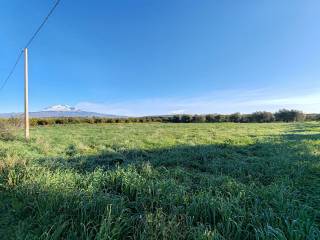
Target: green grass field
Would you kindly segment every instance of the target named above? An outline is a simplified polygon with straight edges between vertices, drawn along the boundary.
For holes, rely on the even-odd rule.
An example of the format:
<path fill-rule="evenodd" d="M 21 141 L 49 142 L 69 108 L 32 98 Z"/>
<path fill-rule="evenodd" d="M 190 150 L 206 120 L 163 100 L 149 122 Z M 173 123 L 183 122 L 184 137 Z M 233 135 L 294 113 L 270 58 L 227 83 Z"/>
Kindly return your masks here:
<path fill-rule="evenodd" d="M 112 124 L 90 125 L 85 124 L 43 127 L 38 127 L 31 129 L 32 138 L 29 143 L 23 142 L 22 134 L 14 141 L 0 140 L 0 239 L 242 239 L 309 239 L 320 239 L 320 123 L 305 123 L 235 124 L 231 123 L 211 124 Z"/>

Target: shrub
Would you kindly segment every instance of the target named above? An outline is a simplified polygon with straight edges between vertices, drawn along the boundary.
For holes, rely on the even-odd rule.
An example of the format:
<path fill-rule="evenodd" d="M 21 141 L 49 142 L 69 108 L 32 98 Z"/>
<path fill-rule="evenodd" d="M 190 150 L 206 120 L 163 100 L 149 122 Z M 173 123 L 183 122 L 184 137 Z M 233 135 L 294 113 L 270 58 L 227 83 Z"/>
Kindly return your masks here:
<path fill-rule="evenodd" d="M 240 122 L 243 123 L 247 123 L 252 122 L 251 118 L 251 114 L 243 114 L 242 113 Z"/>
<path fill-rule="evenodd" d="M 241 114 L 239 113 L 233 113 L 235 114 L 231 114 L 229 117 L 229 121 L 234 122 L 241 122 Z"/>
<path fill-rule="evenodd" d="M 263 111 L 261 112 L 255 112 L 251 114 L 250 118 L 250 122 L 273 122 L 275 119 L 274 114 L 270 112 Z"/>
<path fill-rule="evenodd" d="M 8 121 L 4 120 L 2 121 L 0 121 L 0 139 L 6 141 L 11 141 L 15 140 L 17 136 L 16 131 L 16 127 Z"/>
<path fill-rule="evenodd" d="M 170 120 L 172 121 L 170 122 L 178 123 L 182 122 L 181 121 L 182 116 L 180 115 L 176 115 L 172 116 Z"/>
<path fill-rule="evenodd" d="M 227 120 L 225 116 L 220 114 L 219 114 L 215 116 L 215 122 L 225 122 Z"/>
<path fill-rule="evenodd" d="M 93 118 L 94 123 L 102 123 L 104 121 L 100 118 Z"/>
<path fill-rule="evenodd" d="M 146 118 L 142 117 L 140 117 L 139 120 L 140 123 L 142 123 L 146 122 Z"/>
<path fill-rule="evenodd" d="M 83 118 L 78 120 L 83 123 L 87 123 L 91 124 L 95 123 L 93 118 Z"/>
<path fill-rule="evenodd" d="M 116 120 L 115 118 L 115 122 L 118 123 L 123 123 L 124 121 L 124 119 L 117 118 Z"/>
<path fill-rule="evenodd" d="M 275 113 L 275 117 L 277 121 L 291 122 L 298 121 L 303 121 L 305 118 L 305 116 L 303 112 L 302 111 L 294 110 L 292 110 L 282 109 Z"/>
<path fill-rule="evenodd" d="M 84 119 L 76 117 L 67 117 L 69 118 L 65 119 L 65 123 L 68 123 L 75 124 L 83 122 L 83 120 L 86 120 L 86 118 Z"/>
<path fill-rule="evenodd" d="M 111 118 L 109 119 L 107 119 L 107 123 L 115 123 L 115 119 Z"/>
<path fill-rule="evenodd" d="M 204 117 L 206 118 L 206 122 L 215 122 L 216 121 L 215 116 L 214 114 L 208 114 Z"/>
<path fill-rule="evenodd" d="M 36 119 L 37 126 L 38 125 L 48 125 L 48 121 L 45 119 Z"/>
<path fill-rule="evenodd" d="M 307 121 L 319 121 L 320 119 L 320 114 L 306 114 L 305 119 Z"/>
<path fill-rule="evenodd" d="M 54 122 L 56 124 L 64 124 L 64 120 L 62 119 L 55 119 Z"/>
<path fill-rule="evenodd" d="M 190 115 L 185 114 L 181 116 L 181 122 L 186 123 L 188 123 L 192 121 L 192 116 Z"/>
<path fill-rule="evenodd" d="M 198 123 L 202 123 L 206 121 L 206 119 L 204 115 L 194 115 L 192 118 L 192 122 Z"/>

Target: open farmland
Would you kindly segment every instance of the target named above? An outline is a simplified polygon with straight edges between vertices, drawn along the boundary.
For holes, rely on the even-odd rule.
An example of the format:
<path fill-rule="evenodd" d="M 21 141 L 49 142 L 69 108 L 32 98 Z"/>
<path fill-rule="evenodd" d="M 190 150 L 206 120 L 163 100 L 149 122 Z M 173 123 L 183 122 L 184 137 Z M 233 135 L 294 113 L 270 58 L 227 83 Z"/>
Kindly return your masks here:
<path fill-rule="evenodd" d="M 320 122 L 309 123 L 300 123 L 238 124 L 232 123 L 175 124 L 171 123 L 111 124 L 82 124 L 36 127 L 31 129 L 32 138 L 28 143 L 23 140 L 22 131 L 16 139 L 8 141 L 0 139 L 0 239 L 242 239 L 320 239 Z"/>

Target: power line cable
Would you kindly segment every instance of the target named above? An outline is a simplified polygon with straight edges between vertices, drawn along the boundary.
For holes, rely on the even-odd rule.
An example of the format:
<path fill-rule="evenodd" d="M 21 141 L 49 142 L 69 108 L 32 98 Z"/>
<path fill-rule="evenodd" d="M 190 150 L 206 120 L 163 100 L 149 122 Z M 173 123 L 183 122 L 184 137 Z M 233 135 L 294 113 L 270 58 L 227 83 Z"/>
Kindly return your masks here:
<path fill-rule="evenodd" d="M 47 15 L 34 33 L 28 41 L 24 48 L 28 48 L 41 30 L 48 20 L 56 8 L 59 4 L 61 0 L 57 0 L 56 2 Z M 23 51 L 25 50 L 21 50 L 15 62 L 8 75 L 4 80 L 0 87 L 0 93 L 2 90 L 6 85 L 8 81 L 14 72 L 23 54 Z"/>
<path fill-rule="evenodd" d="M 56 2 L 47 15 L 43 21 L 32 36 L 25 46 L 25 48 L 28 48 L 37 35 L 45 24 L 56 8 L 59 4 L 61 0 L 57 0 Z"/>
<path fill-rule="evenodd" d="M 23 51 L 21 51 L 18 56 L 15 62 L 8 75 L 4 80 L 0 87 L 0 93 L 2 90 L 6 85 L 8 81 L 12 75 L 16 68 L 16 67 L 18 64 L 23 54 Z"/>

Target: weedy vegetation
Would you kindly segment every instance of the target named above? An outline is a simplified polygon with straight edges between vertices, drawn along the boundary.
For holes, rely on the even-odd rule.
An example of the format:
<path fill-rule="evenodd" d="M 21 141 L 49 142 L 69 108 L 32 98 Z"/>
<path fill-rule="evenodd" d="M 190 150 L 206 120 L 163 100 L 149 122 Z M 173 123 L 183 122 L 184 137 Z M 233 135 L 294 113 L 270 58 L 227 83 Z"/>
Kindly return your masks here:
<path fill-rule="evenodd" d="M 21 129 L 14 138 L 0 135 L 0 239 L 186 239 L 262 239 L 293 240 L 304 239 L 313 240 L 320 239 L 320 122 L 292 123 L 187 123 L 183 124 L 167 123 L 123 123 L 38 126 L 31 129 L 32 139 L 28 142 L 23 141 Z"/>
<path fill-rule="evenodd" d="M 18 135 L 18 131 L 21 126 L 21 120 L 17 118 L 11 118 L 9 119 L 0 119 L 0 140 L 5 141 L 12 141 L 16 139 Z"/>

